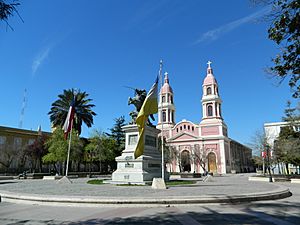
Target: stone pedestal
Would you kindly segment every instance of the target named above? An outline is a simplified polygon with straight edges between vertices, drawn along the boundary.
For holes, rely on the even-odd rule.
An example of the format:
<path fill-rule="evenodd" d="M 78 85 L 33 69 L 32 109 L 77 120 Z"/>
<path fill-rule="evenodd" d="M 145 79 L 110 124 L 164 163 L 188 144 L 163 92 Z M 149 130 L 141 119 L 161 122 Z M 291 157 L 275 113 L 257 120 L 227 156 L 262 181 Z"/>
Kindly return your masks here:
<path fill-rule="evenodd" d="M 145 143 L 144 150 L 144 154 L 134 160 L 134 153 L 138 140 L 139 136 L 138 127 L 135 125 L 127 125 L 122 128 L 124 129 L 126 135 L 125 148 L 123 151 L 121 156 L 116 157 L 117 165 L 117 169 L 112 175 L 112 183 L 123 184 L 144 184 L 148 182 L 152 182 L 153 178 L 157 177 L 157 178 L 161 177 L 161 154 L 158 148 L 158 136 L 159 130 L 153 127 L 146 127 L 144 134 L 145 135 L 144 139 Z"/>

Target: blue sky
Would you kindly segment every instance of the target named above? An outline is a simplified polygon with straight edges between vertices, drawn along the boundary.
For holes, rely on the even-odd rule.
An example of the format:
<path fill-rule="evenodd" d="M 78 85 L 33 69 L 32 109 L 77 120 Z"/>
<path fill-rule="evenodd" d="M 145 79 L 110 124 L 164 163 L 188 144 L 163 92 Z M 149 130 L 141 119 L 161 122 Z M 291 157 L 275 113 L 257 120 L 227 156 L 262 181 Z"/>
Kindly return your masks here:
<path fill-rule="evenodd" d="M 224 119 L 228 127 L 230 137 L 244 143 L 249 143 L 255 131 L 262 128 L 264 122 L 280 121 L 287 101 L 292 98 L 286 80 L 280 86 L 264 72 L 264 68 L 271 64 L 270 58 L 278 51 L 277 46 L 267 38 L 268 22 L 261 22 L 261 17 L 269 10 L 261 6 L 254 7 L 249 1 L 224 1 L 136 0 L 125 1 L 117 0 L 88 1 L 78 0 L 46 0 L 44 1 L 20 1 L 19 12 L 25 22 L 23 24 L 18 17 L 13 17 L 9 21 L 14 30 L 6 29 L 5 23 L 0 23 L 0 75 L 1 81 L 0 126 L 18 127 L 20 119 L 24 89 L 27 88 L 27 101 L 23 121 L 23 128 L 36 130 L 40 124 L 43 130 L 50 131 L 50 122 L 48 113 L 52 104 L 63 89 L 77 88 L 88 93 L 96 106 L 94 110 L 97 114 L 92 128 L 83 127 L 83 136 L 88 137 L 94 128 L 106 131 L 113 126 L 115 118 L 125 115 L 128 122 L 128 114 L 134 107 L 126 105 L 128 97 L 133 95 L 133 91 L 123 87 L 128 86 L 149 90 L 158 72 L 160 59 L 164 60 L 163 72 L 169 72 L 170 83 L 174 91 L 174 100 L 176 107 L 176 122 L 186 119 L 198 124 L 202 118 L 201 111 L 202 82 L 206 74 L 207 61 L 211 60 L 223 102 L 222 109 Z"/>

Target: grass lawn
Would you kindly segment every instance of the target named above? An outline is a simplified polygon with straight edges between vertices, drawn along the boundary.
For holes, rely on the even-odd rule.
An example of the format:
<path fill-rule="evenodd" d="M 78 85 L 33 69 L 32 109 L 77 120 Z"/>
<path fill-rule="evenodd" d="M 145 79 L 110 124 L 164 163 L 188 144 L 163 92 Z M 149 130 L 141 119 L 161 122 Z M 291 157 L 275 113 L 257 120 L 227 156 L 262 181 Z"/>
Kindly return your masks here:
<path fill-rule="evenodd" d="M 187 185 L 194 184 L 198 181 L 186 180 L 174 180 L 172 181 L 168 181 L 166 182 L 166 186 L 181 185 Z"/>
<path fill-rule="evenodd" d="M 99 185 L 104 184 L 103 181 L 103 180 L 98 179 L 95 179 L 87 181 L 88 184 L 94 184 Z"/>

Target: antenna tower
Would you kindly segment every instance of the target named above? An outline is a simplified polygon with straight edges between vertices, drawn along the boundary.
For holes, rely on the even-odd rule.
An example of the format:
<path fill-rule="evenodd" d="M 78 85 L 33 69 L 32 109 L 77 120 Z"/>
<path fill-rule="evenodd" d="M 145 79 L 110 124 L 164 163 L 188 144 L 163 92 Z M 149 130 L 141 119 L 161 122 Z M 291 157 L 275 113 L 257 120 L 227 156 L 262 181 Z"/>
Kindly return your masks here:
<path fill-rule="evenodd" d="M 24 92 L 22 106 L 20 118 L 19 124 L 19 128 L 22 128 L 23 124 L 24 115 L 27 99 L 27 90 L 25 87 Z"/>

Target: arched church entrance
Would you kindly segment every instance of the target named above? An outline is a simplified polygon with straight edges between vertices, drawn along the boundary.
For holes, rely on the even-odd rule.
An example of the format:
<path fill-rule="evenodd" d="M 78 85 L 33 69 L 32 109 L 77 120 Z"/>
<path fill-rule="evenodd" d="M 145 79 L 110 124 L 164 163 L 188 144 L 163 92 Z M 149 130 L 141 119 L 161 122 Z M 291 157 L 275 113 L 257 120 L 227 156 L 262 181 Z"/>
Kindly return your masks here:
<path fill-rule="evenodd" d="M 189 151 L 185 150 L 183 152 L 182 150 L 181 157 L 181 164 L 183 172 L 187 171 L 188 172 L 192 171 L 191 170 L 190 158 L 190 154 Z"/>
<path fill-rule="evenodd" d="M 217 171 L 216 159 L 216 155 L 212 152 L 210 152 L 207 157 L 208 159 L 208 172 L 216 173 Z"/>

